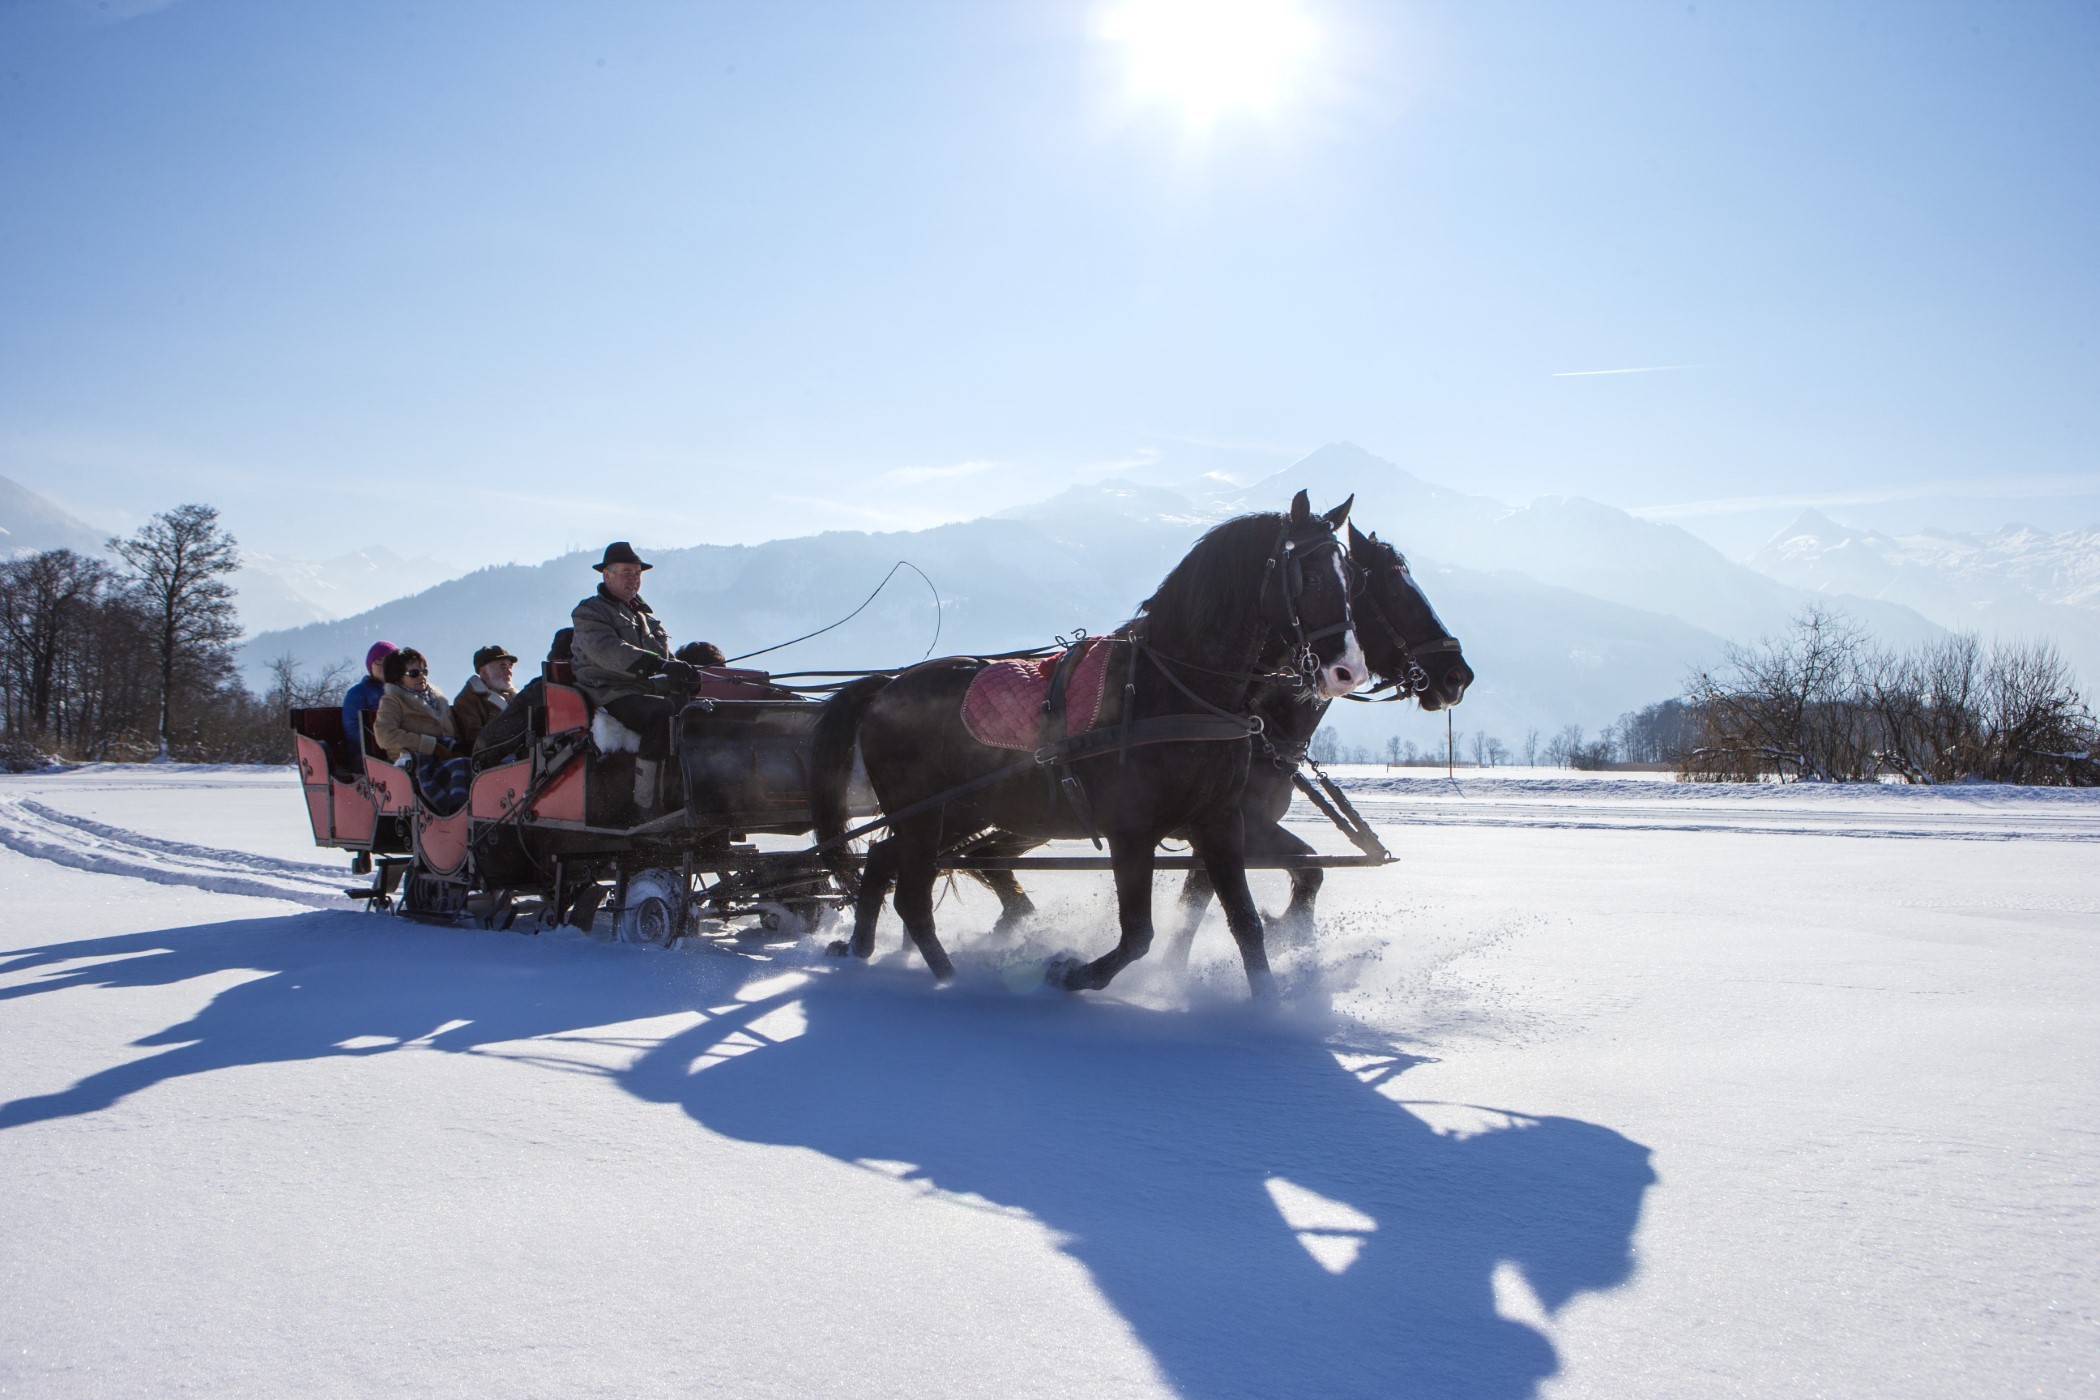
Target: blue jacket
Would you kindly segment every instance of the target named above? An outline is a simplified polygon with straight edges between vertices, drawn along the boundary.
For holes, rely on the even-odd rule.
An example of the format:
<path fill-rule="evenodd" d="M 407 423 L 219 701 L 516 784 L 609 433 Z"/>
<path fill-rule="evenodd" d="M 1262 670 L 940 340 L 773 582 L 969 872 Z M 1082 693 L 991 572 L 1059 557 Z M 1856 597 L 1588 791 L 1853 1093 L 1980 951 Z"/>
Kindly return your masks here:
<path fill-rule="evenodd" d="M 354 758 L 362 753 L 362 714 L 368 711 L 376 711 L 386 686 L 368 675 L 346 691 L 342 705 L 342 719 L 345 742 Z"/>

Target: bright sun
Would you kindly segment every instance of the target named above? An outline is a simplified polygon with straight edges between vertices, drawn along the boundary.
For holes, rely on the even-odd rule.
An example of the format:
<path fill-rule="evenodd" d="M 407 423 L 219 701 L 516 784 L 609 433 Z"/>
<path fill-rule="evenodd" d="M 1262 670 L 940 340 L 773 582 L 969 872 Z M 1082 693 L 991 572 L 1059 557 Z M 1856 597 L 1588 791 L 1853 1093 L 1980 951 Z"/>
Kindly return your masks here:
<path fill-rule="evenodd" d="M 1102 16 L 1100 33 L 1124 49 L 1132 96 L 1177 104 L 1190 124 L 1205 128 L 1231 109 L 1268 115 L 1277 108 L 1314 43 L 1314 28 L 1295 0 L 1122 0 Z"/>

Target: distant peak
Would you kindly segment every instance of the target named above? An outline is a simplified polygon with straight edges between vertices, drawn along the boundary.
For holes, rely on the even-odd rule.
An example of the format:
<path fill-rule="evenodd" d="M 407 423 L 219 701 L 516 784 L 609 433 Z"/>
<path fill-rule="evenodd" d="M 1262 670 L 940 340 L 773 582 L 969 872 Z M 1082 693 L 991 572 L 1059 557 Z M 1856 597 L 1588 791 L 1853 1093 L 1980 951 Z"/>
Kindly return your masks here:
<path fill-rule="evenodd" d="M 1854 532 L 1812 508 L 1804 510 L 1791 522 L 1776 533 L 1768 543 L 1776 545 L 1797 537 L 1808 536 L 1827 542 L 1838 542 Z"/>
<path fill-rule="evenodd" d="M 1396 471 L 1400 470 L 1397 465 L 1372 453 L 1352 441 L 1340 440 L 1319 447 L 1290 465 L 1285 471 L 1343 469 L 1370 466 Z"/>

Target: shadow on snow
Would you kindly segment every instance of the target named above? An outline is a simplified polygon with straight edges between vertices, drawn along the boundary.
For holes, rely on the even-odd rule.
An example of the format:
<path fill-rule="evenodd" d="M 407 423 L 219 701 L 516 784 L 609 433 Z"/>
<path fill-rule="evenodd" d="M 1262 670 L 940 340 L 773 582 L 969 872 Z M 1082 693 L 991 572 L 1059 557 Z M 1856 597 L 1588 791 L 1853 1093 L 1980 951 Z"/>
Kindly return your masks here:
<path fill-rule="evenodd" d="M 576 941 L 508 942 L 334 912 L 71 942 L 0 957 L 10 981 L 0 1001 L 69 988 L 162 986 L 245 968 L 261 975 L 221 992 L 195 1017 L 139 1041 L 168 1050 L 90 1075 L 64 1092 L 0 1105 L 0 1129 L 98 1110 L 167 1079 L 234 1066 L 387 1052 L 340 1047 L 360 1036 L 529 1059 L 534 1038 L 591 1039 L 594 1028 L 677 1012 L 706 1016 L 687 1031 L 644 1041 L 629 1067 L 605 1072 L 640 1099 L 677 1105 L 708 1131 L 751 1142 L 808 1147 L 845 1163 L 901 1163 L 912 1182 L 1022 1210 L 1055 1231 L 1183 1396 L 1529 1396 L 1558 1364 L 1546 1333 L 1505 1313 L 1512 1265 L 1549 1315 L 1580 1293 L 1624 1283 L 1650 1171 L 1647 1149 L 1606 1128 L 1572 1119 L 1471 1113 L 1470 1131 L 1440 1131 L 1387 1095 L 1412 1061 L 1395 1055 L 1336 1057 L 1320 1039 L 1237 1016 L 1162 1014 L 1107 1001 L 940 993 L 859 969 L 827 969 L 792 989 L 737 1003 L 738 991 L 796 965 L 782 960 L 630 955 Z M 799 1002 L 800 1034 L 751 1024 Z"/>

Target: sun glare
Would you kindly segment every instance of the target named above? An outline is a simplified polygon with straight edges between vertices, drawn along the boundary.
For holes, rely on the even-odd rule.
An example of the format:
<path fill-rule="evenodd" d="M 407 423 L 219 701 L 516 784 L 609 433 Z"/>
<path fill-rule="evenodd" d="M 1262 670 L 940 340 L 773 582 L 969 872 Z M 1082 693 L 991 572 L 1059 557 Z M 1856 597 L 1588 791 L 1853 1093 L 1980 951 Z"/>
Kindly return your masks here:
<path fill-rule="evenodd" d="M 1190 124 L 1205 128 L 1231 110 L 1270 115 L 1289 94 L 1290 84 L 1315 43 L 1315 29 L 1296 0 L 1124 0 L 1102 15 L 1100 35 L 1123 49 L 1133 98 L 1176 104 Z"/>

